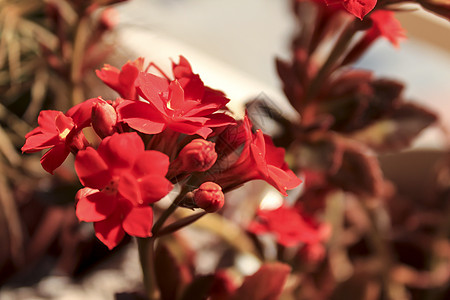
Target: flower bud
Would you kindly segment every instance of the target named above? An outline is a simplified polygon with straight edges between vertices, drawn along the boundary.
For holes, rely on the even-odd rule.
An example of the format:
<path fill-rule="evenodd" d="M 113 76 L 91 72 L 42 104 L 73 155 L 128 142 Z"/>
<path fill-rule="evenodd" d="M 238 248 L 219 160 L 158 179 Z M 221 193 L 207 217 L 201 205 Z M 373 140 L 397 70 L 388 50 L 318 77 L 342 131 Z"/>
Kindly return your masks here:
<path fill-rule="evenodd" d="M 109 31 L 115 28 L 118 22 L 119 17 L 118 13 L 114 8 L 110 7 L 105 9 L 101 12 L 99 23 L 102 29 Z"/>
<path fill-rule="evenodd" d="M 210 169 L 215 162 L 217 158 L 217 154 L 215 150 L 215 144 L 206 140 L 202 139 L 195 139 L 185 146 L 179 153 L 178 158 L 181 163 L 181 168 L 183 171 L 194 172 L 202 172 Z"/>
<path fill-rule="evenodd" d="M 199 188 L 194 191 L 194 200 L 197 206 L 203 209 L 209 213 L 215 212 L 219 210 L 223 207 L 224 203 L 224 195 L 221 187 L 217 184 L 213 182 L 206 182 L 201 184 Z"/>
<path fill-rule="evenodd" d="M 115 126 L 117 122 L 117 115 L 115 109 L 105 101 L 102 101 L 95 104 L 92 109 L 92 126 L 96 133 L 102 138 L 109 136 L 116 132 Z"/>
<path fill-rule="evenodd" d="M 314 264 L 319 263 L 323 260 L 326 254 L 326 251 L 324 247 L 321 243 L 315 243 L 311 244 L 307 244 L 302 247 L 299 252 L 299 256 L 302 261 L 308 263 Z"/>
<path fill-rule="evenodd" d="M 237 287 L 230 272 L 225 270 L 219 270 L 214 274 L 214 278 L 212 282 L 210 291 L 209 296 L 210 294 L 211 299 L 218 300 L 223 300 L 232 298 L 233 295 L 237 289 Z"/>

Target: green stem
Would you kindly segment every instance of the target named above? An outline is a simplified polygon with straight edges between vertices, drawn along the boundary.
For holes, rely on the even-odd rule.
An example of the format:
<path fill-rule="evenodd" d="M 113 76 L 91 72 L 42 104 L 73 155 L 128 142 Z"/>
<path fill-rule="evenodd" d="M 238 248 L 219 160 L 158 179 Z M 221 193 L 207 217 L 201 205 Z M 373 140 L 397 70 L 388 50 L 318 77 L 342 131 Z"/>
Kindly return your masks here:
<path fill-rule="evenodd" d="M 176 209 L 185 196 L 189 189 L 185 184 L 180 193 L 172 203 L 169 207 L 169 208 L 165 210 L 159 218 L 154 225 L 152 229 L 152 233 L 155 237 L 159 231 L 169 217 Z"/>
<path fill-rule="evenodd" d="M 189 225 L 193 223 L 208 213 L 204 211 L 198 213 L 179 220 L 174 222 L 163 228 L 158 231 L 157 235 L 153 235 L 158 238 L 164 235 L 170 234 Z"/>
<path fill-rule="evenodd" d="M 70 78 L 72 86 L 71 99 L 73 105 L 81 103 L 84 99 L 83 87 L 82 82 L 82 75 L 83 62 L 85 55 L 85 49 L 88 36 L 89 28 L 89 20 L 87 15 L 82 15 L 77 25 L 75 37 L 73 43 L 73 48 L 71 68 Z"/>
<path fill-rule="evenodd" d="M 154 248 L 155 238 L 151 237 L 147 238 L 137 238 L 138 246 L 139 257 L 143 275 L 143 282 L 146 294 L 149 300 L 156 300 L 159 298 L 159 294 L 158 290 L 156 286 L 154 263 Z"/>

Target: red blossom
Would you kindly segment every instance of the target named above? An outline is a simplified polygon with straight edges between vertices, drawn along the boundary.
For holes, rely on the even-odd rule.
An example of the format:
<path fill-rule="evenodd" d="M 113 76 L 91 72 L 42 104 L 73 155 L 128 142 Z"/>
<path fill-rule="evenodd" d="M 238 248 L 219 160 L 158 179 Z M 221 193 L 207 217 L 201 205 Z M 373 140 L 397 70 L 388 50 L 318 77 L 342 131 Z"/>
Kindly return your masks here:
<path fill-rule="evenodd" d="M 180 55 L 180 60 L 178 64 L 172 61 L 172 68 L 173 74 L 175 78 L 180 84 L 185 92 L 185 98 L 194 100 L 203 98 L 205 92 L 205 88 L 204 84 L 200 78 L 199 74 L 194 74 L 190 65 L 186 58 Z M 224 106 L 229 100 L 224 97 L 226 102 L 222 105 Z"/>
<path fill-rule="evenodd" d="M 147 134 L 156 134 L 161 132 L 166 128 L 185 134 L 197 134 L 205 138 L 212 132 L 211 127 L 216 127 L 223 126 L 234 123 L 234 119 L 224 113 L 214 113 L 223 108 L 221 101 L 215 101 L 215 98 L 205 100 L 199 99 L 189 99 L 185 97 L 185 93 L 179 81 L 175 80 L 169 83 L 166 79 L 147 73 L 140 73 L 136 82 L 140 95 L 147 101 L 124 101 L 118 108 L 119 114 L 122 121 L 128 124 L 131 128 Z"/>
<path fill-rule="evenodd" d="M 362 20 L 364 16 L 368 14 L 369 12 L 373 10 L 377 3 L 377 0 L 324 0 L 325 3 L 330 6 L 339 4 L 343 6 L 346 10 L 355 16 Z"/>
<path fill-rule="evenodd" d="M 120 241 L 126 232 L 132 236 L 145 237 L 151 236 L 151 229 L 153 221 L 152 208 L 148 205 L 161 199 L 172 189 L 172 185 L 165 177 L 169 164 L 169 158 L 164 154 L 157 151 L 145 151 L 143 142 L 137 133 L 129 133 L 119 134 L 115 133 L 101 142 L 97 150 L 90 147 L 77 153 L 75 163 L 75 168 L 79 178 L 85 188 L 79 191 L 77 198 L 76 214 L 80 221 L 94 222 L 97 237 L 110 249 L 114 248 Z"/>
<path fill-rule="evenodd" d="M 301 214 L 301 211 L 294 207 L 288 207 L 284 205 L 276 209 L 272 210 L 261 209 L 257 213 L 257 219 L 249 224 L 248 230 L 255 234 L 271 233 L 275 235 L 278 243 L 288 247 L 298 245 L 299 243 L 312 244 L 318 243 L 321 239 L 320 231 L 308 223 Z"/>
<path fill-rule="evenodd" d="M 122 97 L 126 99 L 130 99 L 134 100 L 138 98 L 137 97 L 135 82 L 139 74 L 143 69 L 144 58 L 140 57 L 134 61 L 130 61 L 123 65 L 121 70 L 107 64 L 100 70 L 96 70 L 97 76 L 107 85 L 116 91 Z"/>
<path fill-rule="evenodd" d="M 193 73 L 192 69 L 190 64 L 186 58 L 180 55 L 180 59 L 178 64 L 173 62 L 172 66 L 173 72 L 175 78 L 180 84 L 184 91 L 185 99 L 196 100 L 200 100 L 204 104 L 216 105 L 211 107 L 211 113 L 218 109 L 224 109 L 229 100 L 224 93 L 218 90 L 213 89 L 209 87 L 205 86 L 199 75 Z"/>
<path fill-rule="evenodd" d="M 38 118 L 38 127 L 26 134 L 26 141 L 21 150 L 28 153 L 36 152 L 45 149 L 51 149 L 45 153 L 41 159 L 41 164 L 46 171 L 52 174 L 55 169 L 60 166 L 71 152 L 75 153 L 79 150 L 84 149 L 88 143 L 81 130 L 90 125 L 91 119 L 91 110 L 93 105 L 100 100 L 93 98 L 86 101 L 73 107 L 65 114 L 59 111 L 49 110 L 41 111 Z"/>
<path fill-rule="evenodd" d="M 406 38 L 405 30 L 401 26 L 400 22 L 395 18 L 394 12 L 385 10 L 377 10 L 370 15 L 370 19 L 372 20 L 373 24 L 371 28 L 366 32 L 366 39 L 373 40 L 381 36 L 389 40 L 394 46 L 399 47 L 399 40 Z"/>
<path fill-rule="evenodd" d="M 277 189 L 282 195 L 287 195 L 286 191 L 294 188 L 302 182 L 289 168 L 284 160 L 285 150 L 282 148 L 275 147 L 270 137 L 263 134 L 261 130 L 257 130 L 255 134 L 251 130 L 251 124 L 249 118 L 245 115 L 244 122 L 240 124 L 240 129 L 245 133 L 246 139 L 242 152 L 237 160 L 227 169 L 221 172 L 215 180 L 224 188 L 228 188 L 237 186 L 251 180 L 260 179 L 266 181 Z"/>

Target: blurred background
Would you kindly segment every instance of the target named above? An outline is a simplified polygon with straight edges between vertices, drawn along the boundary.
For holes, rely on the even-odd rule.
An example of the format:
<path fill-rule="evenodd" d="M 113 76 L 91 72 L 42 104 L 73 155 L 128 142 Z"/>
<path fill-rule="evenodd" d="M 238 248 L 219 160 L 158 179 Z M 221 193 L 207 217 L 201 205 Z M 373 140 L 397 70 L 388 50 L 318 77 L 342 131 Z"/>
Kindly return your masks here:
<path fill-rule="evenodd" d="M 69 162 L 52 178 L 41 169 L 38 156 L 19 154 L 25 134 L 35 126 L 39 109 L 67 109 L 77 100 L 103 95 L 105 99 L 115 95 L 103 87 L 92 71 L 107 62 L 117 67 L 140 56 L 159 65 L 165 70 L 170 70 L 171 60 L 177 61 L 179 55 L 186 56 L 207 85 L 224 91 L 231 100 L 231 109 L 242 117 L 245 102 L 260 96 L 271 100 L 287 117 L 296 117 L 283 93 L 274 62 L 275 57 L 289 58 L 295 27 L 290 1 L 272 0 L 132 0 L 114 5 L 115 13 L 110 13 L 103 19 L 101 9 L 94 14 L 86 38 L 82 39 L 86 9 L 79 1 L 75 1 L 77 9 L 72 10 L 64 6 L 65 1 L 5 1 L 0 2 L 1 32 L 0 56 L 2 60 L 0 78 L 1 87 L 0 124 L 1 155 L 0 174 L 0 299 L 122 299 L 140 287 L 141 275 L 134 244 L 128 239 L 112 254 L 93 237 L 91 224 L 79 224 L 74 215 L 73 197 L 79 186 Z M 391 77 L 406 82 L 406 99 L 425 105 L 440 114 L 442 126 L 433 126 L 421 134 L 410 149 L 400 154 L 384 155 L 380 160 L 388 178 L 397 182 L 412 194 L 426 190 L 424 178 L 431 177 L 432 165 L 443 156 L 449 139 L 441 129 L 450 130 L 450 26 L 448 22 L 423 11 L 417 6 L 412 6 L 410 11 L 396 14 L 409 36 L 397 49 L 381 38 L 355 66 L 375 71 L 375 75 Z M 251 273 L 258 266 L 252 258 L 243 257 L 243 272 Z M 72 62 L 80 53 L 93 59 L 84 61 L 78 69 Z M 203 252 L 202 261 L 214 261 L 214 247 Z M 209 235 L 198 240 L 197 250 L 208 244 Z M 249 194 L 254 185 L 249 185 L 237 197 Z M 50 30 L 51 34 L 32 26 L 32 22 Z M 199 266 L 198 270 L 208 272 L 208 266 Z"/>

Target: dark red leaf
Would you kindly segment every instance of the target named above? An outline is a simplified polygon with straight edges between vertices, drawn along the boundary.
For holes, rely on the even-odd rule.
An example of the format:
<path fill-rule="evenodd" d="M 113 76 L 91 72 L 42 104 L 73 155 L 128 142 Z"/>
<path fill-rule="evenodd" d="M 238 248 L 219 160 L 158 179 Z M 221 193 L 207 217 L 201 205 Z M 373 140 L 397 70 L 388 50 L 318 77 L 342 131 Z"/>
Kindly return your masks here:
<path fill-rule="evenodd" d="M 399 150 L 408 146 L 420 133 L 424 129 L 434 123 L 437 119 L 436 114 L 418 105 L 411 103 L 403 103 L 393 111 L 391 115 L 382 119 L 368 127 L 356 132 L 353 137 L 363 142 L 374 149 L 380 151 L 388 151 Z"/>
<path fill-rule="evenodd" d="M 330 181 L 335 184 L 346 190 L 356 193 L 368 194 L 376 196 L 381 194 L 384 180 L 377 158 L 373 152 L 363 144 L 354 141 L 349 139 L 340 138 L 338 142 L 343 154 L 341 164 L 336 173 L 329 177 Z"/>
<path fill-rule="evenodd" d="M 274 300 L 278 299 L 282 291 L 291 269 L 288 265 L 280 263 L 268 263 L 264 265 L 254 274 L 245 278 L 242 285 L 231 299 L 234 300 Z"/>
<path fill-rule="evenodd" d="M 164 243 L 160 243 L 157 247 L 155 254 L 155 270 L 156 278 L 161 294 L 161 300 L 172 300 L 177 299 L 182 290 L 187 283 L 191 281 L 192 276 L 187 265 L 179 263 L 175 256 L 168 247 Z"/>
<path fill-rule="evenodd" d="M 181 298 L 181 300 L 190 300 L 195 299 L 202 300 L 207 298 L 209 290 L 210 290 L 213 284 L 214 280 L 214 275 L 207 275 L 205 276 L 201 276 L 195 279 L 185 290 Z"/>

